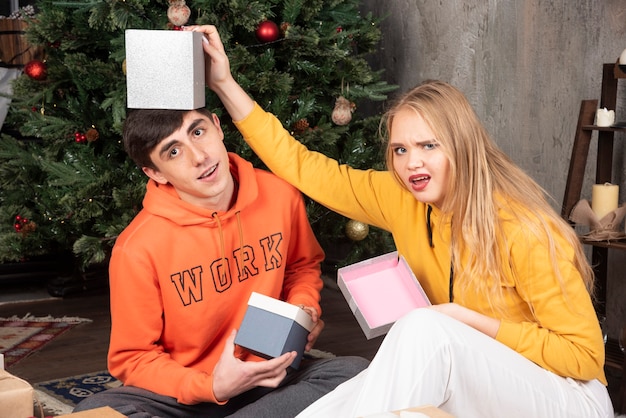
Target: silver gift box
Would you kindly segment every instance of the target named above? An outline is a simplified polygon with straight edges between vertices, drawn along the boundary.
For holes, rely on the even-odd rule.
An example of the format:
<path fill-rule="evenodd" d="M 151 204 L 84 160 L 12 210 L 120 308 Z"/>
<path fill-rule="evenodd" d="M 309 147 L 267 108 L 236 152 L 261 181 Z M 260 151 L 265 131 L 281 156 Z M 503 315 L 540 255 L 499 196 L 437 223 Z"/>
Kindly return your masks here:
<path fill-rule="evenodd" d="M 125 32 L 127 91 L 127 108 L 191 110 L 204 107 L 206 103 L 205 92 L 205 68 L 202 41 L 203 34 L 198 32 L 166 30 L 144 30 L 130 29 Z"/>

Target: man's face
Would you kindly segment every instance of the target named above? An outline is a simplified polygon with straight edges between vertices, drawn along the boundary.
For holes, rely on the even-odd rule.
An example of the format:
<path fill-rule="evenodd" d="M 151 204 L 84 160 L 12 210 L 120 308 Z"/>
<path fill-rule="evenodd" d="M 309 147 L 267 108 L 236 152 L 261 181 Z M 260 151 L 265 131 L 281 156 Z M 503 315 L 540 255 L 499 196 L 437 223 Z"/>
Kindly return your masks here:
<path fill-rule="evenodd" d="M 184 116 L 182 126 L 169 136 L 163 139 L 150 153 L 150 157 L 156 169 L 144 167 L 143 171 L 151 178 L 161 184 L 170 183 L 177 191 L 182 200 L 195 205 L 215 210 L 227 210 L 230 204 L 234 188 L 234 184 L 229 168 L 229 162 L 227 152 L 223 142 L 224 135 L 218 118 L 214 113 L 210 118 L 197 111 L 191 111 Z"/>

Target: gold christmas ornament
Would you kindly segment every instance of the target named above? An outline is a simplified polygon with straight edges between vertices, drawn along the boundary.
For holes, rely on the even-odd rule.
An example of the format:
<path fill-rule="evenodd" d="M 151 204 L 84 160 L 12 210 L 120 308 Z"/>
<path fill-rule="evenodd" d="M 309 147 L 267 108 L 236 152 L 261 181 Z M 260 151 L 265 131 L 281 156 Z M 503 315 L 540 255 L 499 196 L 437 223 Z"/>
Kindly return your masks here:
<path fill-rule="evenodd" d="M 341 126 L 347 125 L 351 121 L 352 115 L 355 109 L 355 104 L 351 102 L 341 95 L 336 101 L 335 106 L 332 112 L 331 117 L 333 122 L 338 125 Z"/>
<path fill-rule="evenodd" d="M 369 227 L 367 224 L 354 220 L 349 220 L 346 225 L 345 232 L 347 237 L 354 241 L 360 241 L 364 239 L 368 236 L 369 231 Z"/>

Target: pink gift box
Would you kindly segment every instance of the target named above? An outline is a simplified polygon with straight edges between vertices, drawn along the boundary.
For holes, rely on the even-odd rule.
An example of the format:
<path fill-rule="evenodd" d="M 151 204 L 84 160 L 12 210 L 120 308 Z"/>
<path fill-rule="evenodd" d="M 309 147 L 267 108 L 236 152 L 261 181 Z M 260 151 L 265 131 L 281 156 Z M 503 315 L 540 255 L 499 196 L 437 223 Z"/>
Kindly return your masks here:
<path fill-rule="evenodd" d="M 386 334 L 393 324 L 397 320 L 413 309 L 430 306 L 431 304 L 417 279 L 402 256 L 398 257 L 398 252 L 392 252 L 338 269 L 338 285 L 363 331 L 367 339 Z"/>

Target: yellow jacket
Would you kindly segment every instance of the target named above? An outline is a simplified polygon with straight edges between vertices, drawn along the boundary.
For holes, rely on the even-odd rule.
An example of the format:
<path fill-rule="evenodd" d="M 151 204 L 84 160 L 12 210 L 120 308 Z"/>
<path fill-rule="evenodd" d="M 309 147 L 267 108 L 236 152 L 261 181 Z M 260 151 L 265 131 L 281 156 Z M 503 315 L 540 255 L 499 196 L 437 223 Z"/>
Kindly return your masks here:
<path fill-rule="evenodd" d="M 316 152 L 310 151 L 287 132 L 276 118 L 256 105 L 254 111 L 244 119 L 235 123 L 250 146 L 273 172 L 291 183 L 317 202 L 345 216 L 392 232 L 398 252 L 404 256 L 433 304 L 449 302 L 450 258 L 450 225 L 443 223 L 438 209 L 434 206 L 430 217 L 433 242 L 430 246 L 427 224 L 428 205 L 419 201 L 407 190 L 401 187 L 389 171 L 356 170 Z M 502 282 L 505 306 L 509 314 L 506 319 L 493 312 L 485 296 L 475 293 L 454 294 L 454 302 L 486 315 L 502 320 L 496 339 L 542 367 L 559 375 L 581 380 L 598 379 L 606 384 L 604 373 L 604 347 L 602 335 L 590 297 L 578 272 L 568 260 L 559 260 L 563 284 L 563 289 L 552 271 L 547 246 L 524 231 L 524 226 L 510 217 L 505 223 L 509 247 L 499 249 L 510 261 L 510 270 L 503 272 Z M 534 312 L 530 312 L 529 306 L 533 306 Z"/>

